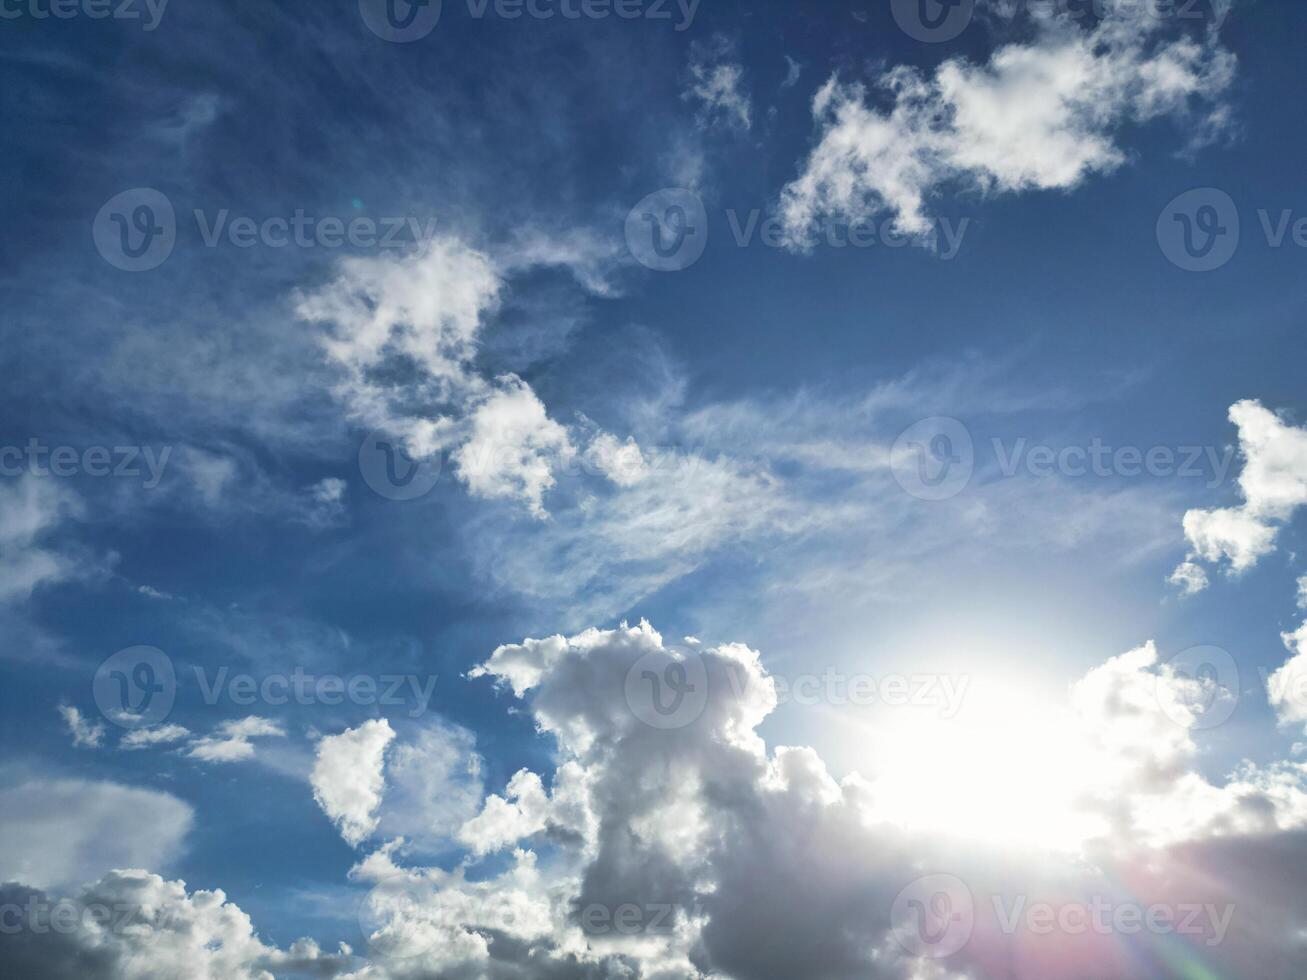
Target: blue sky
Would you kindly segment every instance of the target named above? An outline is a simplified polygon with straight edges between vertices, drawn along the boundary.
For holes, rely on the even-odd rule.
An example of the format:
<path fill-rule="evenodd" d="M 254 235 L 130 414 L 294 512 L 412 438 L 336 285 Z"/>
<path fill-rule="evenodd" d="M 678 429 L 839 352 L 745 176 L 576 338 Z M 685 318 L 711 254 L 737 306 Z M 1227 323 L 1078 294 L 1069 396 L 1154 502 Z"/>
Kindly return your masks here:
<path fill-rule="evenodd" d="M 13 0 L 0 8 L 0 72 L 10 209 L 1 241 L 6 383 L 0 391 L 1 715 L 9 751 L 0 767 L 0 880 L 49 895 L 149 894 L 176 911 L 141 958 L 125 933 L 10 939 L 29 975 L 56 977 L 78 949 L 118 975 L 157 980 L 204 961 L 212 977 L 725 976 L 1074 976 L 1085 956 L 1127 976 L 1297 976 L 1307 954 L 1294 860 L 1307 820 L 1296 671 L 1307 671 L 1302 506 L 1307 500 L 1302 331 L 1306 147 L 1292 110 L 1307 12 L 1284 2 L 1124 6 L 962 3 L 939 40 L 923 41 L 914 3 L 544 3 L 545 18 L 506 4 L 391 5 L 415 25 L 388 39 L 382 2 L 72 5 Z M 1018 934 L 1019 962 L 1002 967 L 981 895 L 1040 897 L 1021 875 L 1055 857 L 1066 890 L 1088 894 L 1137 865 L 1171 870 L 1134 890 L 1171 905 L 1231 903 L 1235 926 L 1219 940 Z M 957 950 L 904 945 L 897 899 L 930 871 L 970 885 L 975 932 Z M 669 734 L 637 707 L 646 657 L 669 692 L 684 677 L 710 700 Z M 577 927 L 585 908 L 666 904 L 675 929 L 615 936 Z M 210 947 L 188 948 L 175 926 L 220 888 L 229 904 Z M 802 826 L 821 826 L 828 845 L 789 870 L 772 849 Z M 298 676 L 354 685 L 353 693 L 279 697 Z M 806 869 L 811 915 L 777 906 Z M 465 904 L 516 911 L 512 921 L 478 922 Z M 386 904 L 394 881 L 422 892 L 414 906 Z M 418 460 L 430 489 L 390 480 Z M 936 704 L 893 704 L 897 680 Z M 403 956 L 392 947 L 406 927 L 428 937 Z M 1277 869 L 1250 886 L 1229 867 Z M 881 692 L 852 704 L 854 679 Z M 759 955 L 767 931 L 788 954 Z"/>

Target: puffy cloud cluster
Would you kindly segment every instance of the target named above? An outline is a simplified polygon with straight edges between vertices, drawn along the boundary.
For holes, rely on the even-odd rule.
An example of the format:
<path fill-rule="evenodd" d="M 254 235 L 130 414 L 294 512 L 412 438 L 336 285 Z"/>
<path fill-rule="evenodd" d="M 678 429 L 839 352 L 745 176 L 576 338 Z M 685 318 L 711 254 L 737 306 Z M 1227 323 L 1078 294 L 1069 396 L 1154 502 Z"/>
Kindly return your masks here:
<path fill-rule="evenodd" d="M 1174 956 L 1230 976 L 1289 976 L 1306 964 L 1302 861 L 1307 843 L 1307 774 L 1301 764 L 1244 765 L 1223 782 L 1202 775 L 1196 730 L 1205 711 L 1231 693 L 1218 682 L 1160 658 L 1151 644 L 1105 662 L 1076 683 L 1057 715 L 1016 716 L 978 784 L 935 795 L 936 758 L 920 756 L 915 786 L 894 786 L 874 770 L 836 780 L 811 748 L 766 746 L 757 729 L 777 704 L 776 688 L 756 652 L 742 645 L 668 644 L 648 623 L 503 645 L 470 674 L 471 682 L 492 680 L 524 708 L 557 752 L 552 775 L 521 769 L 502 792 L 459 814 L 438 807 L 470 741 L 461 730 L 438 726 L 400 736 L 382 719 L 322 740 L 312 782 L 320 803 L 352 842 L 390 838 L 359 861 L 350 878 L 366 890 L 360 918 L 368 950 L 327 955 L 304 941 L 283 952 L 259 940 L 246 916 L 217 892 L 195 892 L 141 871 L 112 872 L 84 892 L 146 909 L 142 929 L 0 937 L 9 962 L 33 963 L 29 976 L 52 976 L 73 961 L 90 980 L 163 980 L 180 970 L 213 980 L 337 975 L 355 980 L 453 980 L 523 978 L 895 978 L 999 975 L 1015 962 L 1021 977 L 1125 976 L 1162 975 Z M 1138 905 L 1211 910 L 1200 938 L 1148 935 L 1140 946 L 1113 932 L 1055 933 L 1003 925 L 1016 903 L 1063 902 L 1085 894 Z M 901 893 L 925 874 L 954 875 L 969 891 L 970 939 L 943 959 L 922 958 L 902 936 Z M 387 831 L 387 806 L 397 788 L 411 813 L 427 813 L 465 852 L 461 862 L 422 866 L 408 841 Z M 975 834 L 994 813 L 1019 823 L 1026 808 L 1061 822 L 1062 847 L 990 851 Z M 912 755 L 919 745 L 869 736 L 868 753 Z M 903 806 L 899 796 L 916 791 L 935 813 Z M 437 775 L 413 790 L 429 759 Z M 464 799 L 481 800 L 479 782 Z"/>
<path fill-rule="evenodd" d="M 1229 417 L 1238 429 L 1239 448 L 1245 463 L 1238 482 L 1244 501 L 1235 507 L 1187 511 L 1182 526 L 1193 553 L 1178 568 L 1171 579 L 1190 593 L 1200 591 L 1207 586 L 1207 575 L 1197 561 L 1227 565 L 1230 574 L 1239 574 L 1255 566 L 1261 558 L 1273 551 L 1279 530 L 1298 508 L 1307 503 L 1307 429 L 1290 425 L 1255 400 L 1243 400 L 1230 407 Z"/>
<path fill-rule="evenodd" d="M 187 892 L 185 883 L 138 870 L 115 870 L 69 897 L 51 895 L 15 884 L 0 886 L 0 906 L 7 916 L 0 944 L 7 971 L 26 980 L 63 980 L 74 976 L 88 980 L 163 980 L 182 976 L 199 980 L 273 980 L 278 977 L 329 977 L 341 974 L 352 958 L 349 948 L 343 945 L 337 955 L 325 954 L 311 940 L 301 940 L 285 952 L 266 945 L 257 936 L 248 915 L 228 900 L 221 890 Z"/>
<path fill-rule="evenodd" d="M 1096 818 L 1068 853 L 1008 854 L 1001 863 L 968 843 L 970 822 L 985 800 L 955 798 L 949 830 L 913 826 L 884 795 L 889 788 L 854 774 L 837 782 L 810 748 L 766 748 L 755 729 L 776 704 L 775 690 L 756 653 L 741 645 L 671 647 L 649 624 L 506 644 L 473 673 L 494 680 L 527 704 L 539 730 L 554 739 L 560 760 L 551 782 L 526 769 L 459 831 L 471 863 L 452 871 L 397 866 L 394 847 L 383 848 L 356 867 L 355 878 L 376 886 L 369 899 L 374 960 L 361 975 L 372 978 L 552 976 L 733 977 L 895 977 L 991 975 L 1014 944 L 1025 948 L 1040 977 L 1076 976 L 1086 962 L 1098 962 L 1101 975 L 1124 976 L 1138 968 L 1113 935 L 1082 936 L 1075 956 L 1038 934 L 1003 934 L 992 897 L 1080 894 L 1113 887 L 1113 876 L 1132 871 L 1133 901 L 1177 904 L 1240 900 L 1239 884 L 1203 880 L 1201 869 L 1229 865 L 1239 853 L 1261 862 L 1277 849 L 1300 849 L 1307 818 L 1307 780 L 1300 765 L 1246 766 L 1218 785 L 1201 775 L 1192 727 L 1212 698 L 1229 694 L 1159 659 L 1151 644 L 1109 661 L 1075 684 L 1066 708 L 1067 744 L 1083 745 L 1083 757 L 1056 759 L 1074 772 L 1069 780 L 1001 756 L 990 761 L 1014 772 L 995 786 L 1019 790 L 994 804 L 1015 811 L 1065 788 L 1068 807 Z M 933 967 L 896 942 L 892 911 L 898 891 L 924 873 L 942 868 L 968 881 L 975 895 L 975 936 L 965 948 Z M 1291 932 L 1269 947 L 1252 910 L 1237 905 L 1220 926 L 1221 948 L 1202 951 L 1238 974 L 1241 965 L 1304 962 Z M 482 856 L 512 849 L 511 868 L 496 878 L 471 880 L 464 870 Z M 659 724 L 655 701 L 666 709 L 676 684 L 686 696 L 673 725 Z M 1299 902 L 1276 914 L 1299 930 L 1307 921 L 1307 909 Z M 1297 871 L 1284 868 L 1278 891 L 1302 884 Z M 1028 740 L 1049 736 L 1034 722 Z"/>
<path fill-rule="evenodd" d="M 1178 114 L 1208 134 L 1225 116 L 1218 100 L 1234 78 L 1235 57 L 1219 45 L 1214 32 L 1203 40 L 1161 37 L 1165 20 L 1114 5 L 1092 29 L 1083 29 L 1053 15 L 1035 16 L 1035 39 L 998 48 L 984 65 L 958 58 L 947 60 L 929 77 L 912 68 L 896 67 L 877 80 L 886 106 L 879 107 L 863 85 L 832 77 L 815 97 L 813 109 L 822 133 L 801 174 L 782 192 L 782 216 L 792 242 L 801 246 L 813 223 L 825 217 L 860 219 L 888 212 L 901 233 L 925 236 L 931 228 L 927 200 L 950 180 L 989 193 L 1072 188 L 1091 174 L 1113 171 L 1127 159 L 1114 137 L 1125 124 Z M 1199 105 L 1207 107 L 1200 123 L 1194 121 Z"/>
<path fill-rule="evenodd" d="M 374 835 L 403 843 L 407 850 L 433 851 L 447 844 L 457 828 L 476 812 L 483 795 L 480 773 L 481 762 L 470 731 L 435 720 L 407 732 L 402 738 L 385 718 L 367 721 L 355 728 L 320 738 L 310 780 L 317 803 L 349 844 L 357 847 Z"/>

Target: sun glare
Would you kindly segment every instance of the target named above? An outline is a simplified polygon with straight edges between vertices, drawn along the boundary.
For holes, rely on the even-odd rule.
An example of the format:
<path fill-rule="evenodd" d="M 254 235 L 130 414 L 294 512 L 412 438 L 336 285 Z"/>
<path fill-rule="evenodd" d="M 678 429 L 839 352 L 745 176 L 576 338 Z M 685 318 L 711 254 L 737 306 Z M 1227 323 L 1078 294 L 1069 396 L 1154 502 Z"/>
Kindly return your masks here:
<path fill-rule="evenodd" d="M 906 828 L 978 841 L 997 847 L 1071 852 L 1104 829 L 1101 819 L 1081 812 L 1076 800 L 1103 777 L 1103 761 L 1090 750 L 1070 713 L 1049 706 L 1050 697 L 1013 685 L 972 692 L 964 709 L 951 719 L 928 713 L 904 714 L 879 731 L 877 761 L 864 773 L 872 777 L 879 814 Z"/>

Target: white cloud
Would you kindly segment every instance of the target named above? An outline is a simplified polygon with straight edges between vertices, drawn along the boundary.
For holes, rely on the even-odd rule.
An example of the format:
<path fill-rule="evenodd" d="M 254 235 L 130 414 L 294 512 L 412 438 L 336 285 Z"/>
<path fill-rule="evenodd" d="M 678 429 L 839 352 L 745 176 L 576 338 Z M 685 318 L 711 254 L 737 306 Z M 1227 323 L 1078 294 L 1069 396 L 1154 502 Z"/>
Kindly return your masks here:
<path fill-rule="evenodd" d="M 1209 581 L 1205 570 L 1200 566 L 1192 562 L 1187 561 L 1180 564 L 1174 571 L 1167 581 L 1180 588 L 1185 595 L 1197 594 L 1207 588 Z"/>
<path fill-rule="evenodd" d="M 464 823 L 458 833 L 458 839 L 479 856 L 512 845 L 545 829 L 549 812 L 550 803 L 540 777 L 529 770 L 521 770 L 509 781 L 504 798 L 494 794 L 488 797 L 480 814 Z"/>
<path fill-rule="evenodd" d="M 165 866 L 177 857 L 193 822 L 192 807 L 168 793 L 111 783 L 72 779 L 32 780 L 0 789 L 0 881 L 18 881 L 28 885 L 45 888 L 90 880 L 116 867 Z"/>
<path fill-rule="evenodd" d="M 103 723 L 93 724 L 83 717 L 76 707 L 61 704 L 57 709 L 73 738 L 74 746 L 94 748 L 99 746 L 105 734 L 105 727 Z"/>
<path fill-rule="evenodd" d="M 1297 586 L 1298 592 L 1297 601 L 1299 609 L 1307 609 L 1307 575 L 1298 579 Z"/>
<path fill-rule="evenodd" d="M 1072 188 L 1091 174 L 1116 170 L 1127 158 L 1114 140 L 1118 128 L 1164 115 L 1182 115 L 1222 94 L 1233 78 L 1235 59 L 1211 35 L 1203 45 L 1187 38 L 1167 41 L 1156 36 L 1164 20 L 1132 16 L 1113 8 L 1093 30 L 1082 30 L 1054 17 L 1039 17 L 1033 42 L 1000 47 L 983 66 L 958 58 L 945 61 L 930 78 L 911 68 L 899 67 L 884 73 L 877 86 L 888 107 L 881 109 L 863 85 L 831 78 L 815 97 L 813 108 L 822 133 L 800 176 L 783 190 L 781 212 L 792 243 L 802 246 L 814 223 L 827 216 L 852 219 L 890 212 L 900 232 L 924 236 L 932 228 L 926 201 L 950 180 L 988 193 Z"/>
<path fill-rule="evenodd" d="M 228 763 L 246 760 L 254 757 L 255 749 L 251 739 L 261 737 L 282 737 L 286 733 L 279 723 L 251 715 L 243 719 L 221 722 L 212 735 L 202 737 L 190 743 L 187 753 L 189 757 L 209 762 Z"/>
<path fill-rule="evenodd" d="M 543 495 L 555 483 L 552 469 L 575 453 L 565 428 L 549 418 L 545 407 L 529 386 L 513 375 L 498 379 L 499 389 L 492 393 L 471 412 L 469 438 L 451 455 L 458 473 L 473 494 L 490 499 L 505 498 L 523 500 L 535 518 L 545 518 Z"/>
<path fill-rule="evenodd" d="M 724 36 L 718 35 L 707 41 L 696 42 L 692 47 L 690 67 L 691 83 L 683 98 L 700 103 L 699 119 L 702 126 L 721 121 L 726 127 L 750 130 L 752 110 L 748 94 L 743 89 L 744 67 L 733 59 L 735 46 Z"/>
<path fill-rule="evenodd" d="M 337 735 L 324 737 L 318 742 L 316 760 L 310 777 L 315 799 L 324 812 L 336 824 L 345 840 L 356 847 L 375 830 L 377 823 L 376 812 L 385 789 L 383 766 L 386 749 L 396 736 L 386 719 L 375 719 Z"/>
<path fill-rule="evenodd" d="M 179 741 L 190 736 L 190 731 L 181 725 L 173 724 L 133 729 L 125 733 L 120 740 L 119 747 L 128 750 L 136 750 Z"/>
<path fill-rule="evenodd" d="M 66 520 L 79 516 L 82 510 L 78 497 L 52 477 L 43 478 L 28 474 L 16 481 L 6 480 L 0 485 L 0 602 L 27 599 L 36 587 L 65 580 L 75 576 L 78 570 L 73 559 L 40 543 Z"/>
<path fill-rule="evenodd" d="M 543 494 L 554 484 L 553 469 L 573 454 L 567 430 L 552 419 L 529 385 L 511 373 L 494 379 L 483 376 L 474 363 L 486 319 L 498 308 L 507 274 L 542 263 L 569 267 L 591 291 L 608 291 L 601 270 L 610 257 L 589 241 L 550 242 L 530 235 L 505 250 L 499 262 L 451 237 L 434 239 L 420 254 L 404 257 L 351 258 L 341 262 L 335 279 L 318 291 L 298 297 L 297 314 L 306 321 L 328 325 L 321 345 L 342 376 L 335 393 L 355 421 L 395 437 L 412 457 L 421 459 L 450 450 L 459 476 L 475 496 L 523 501 L 534 516 L 544 517 Z"/>
<path fill-rule="evenodd" d="M 273 980 L 274 975 L 330 977 L 342 974 L 354 962 L 350 949 L 343 944 L 338 954 L 324 954 L 312 940 L 300 940 L 285 951 L 265 945 L 256 934 L 250 918 L 220 890 L 187 892 L 184 881 L 169 881 L 143 870 L 113 870 L 69 896 L 40 894 L 16 885 L 0 886 L 0 900 L 10 912 L 10 928 L 0 940 L 7 968 L 27 980 L 58 980 L 75 975 L 80 980 L 171 980 L 182 976 L 206 980 Z M 64 908 L 80 912 L 77 928 L 50 928 L 49 915 L 38 910 L 53 907 L 56 900 Z M 39 911 L 28 923 L 26 917 L 34 907 Z"/>
<path fill-rule="evenodd" d="M 384 773 L 385 791 L 375 815 L 374 834 L 388 840 L 403 838 L 405 851 L 436 851 L 446 848 L 460 826 L 477 812 L 483 796 L 481 774 L 482 760 L 475 750 L 475 739 L 471 731 L 433 718 L 403 730 L 386 753 Z"/>
<path fill-rule="evenodd" d="M 1253 399 L 1236 402 L 1229 410 L 1230 421 L 1237 425 L 1240 449 L 1245 464 L 1238 480 L 1244 502 L 1236 507 L 1187 511 L 1183 521 L 1185 535 L 1194 552 L 1181 568 L 1199 559 L 1214 564 L 1228 562 L 1228 573 L 1237 575 L 1255 566 L 1261 558 L 1273 551 L 1280 527 L 1307 501 L 1307 429 L 1291 426 Z"/>

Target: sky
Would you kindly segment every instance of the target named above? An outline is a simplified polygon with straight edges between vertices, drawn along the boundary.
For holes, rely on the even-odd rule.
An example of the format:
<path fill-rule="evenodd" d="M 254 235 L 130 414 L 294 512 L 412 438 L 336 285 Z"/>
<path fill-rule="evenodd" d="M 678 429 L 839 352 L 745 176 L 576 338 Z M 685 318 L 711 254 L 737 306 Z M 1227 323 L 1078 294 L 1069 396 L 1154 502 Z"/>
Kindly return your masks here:
<path fill-rule="evenodd" d="M 759 0 L 231 0 L 0 0 L 0 170 L 11 201 L 0 239 L 0 735 L 0 959 L 33 980 L 617 978 L 1300 978 L 1307 960 L 1307 394 L 1303 391 L 1307 146 L 1296 105 L 1307 10 L 1281 0 L 875 0 L 799 5 Z"/>

